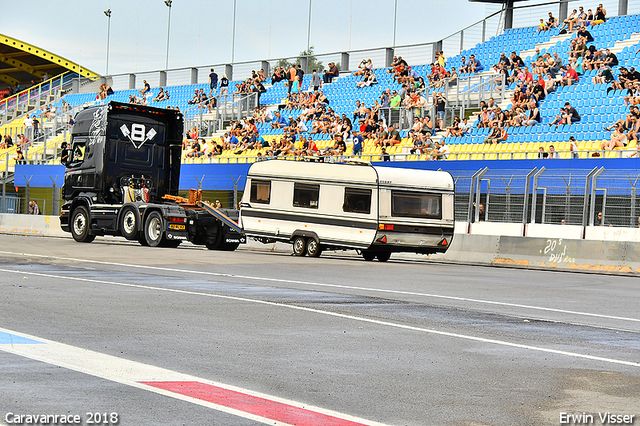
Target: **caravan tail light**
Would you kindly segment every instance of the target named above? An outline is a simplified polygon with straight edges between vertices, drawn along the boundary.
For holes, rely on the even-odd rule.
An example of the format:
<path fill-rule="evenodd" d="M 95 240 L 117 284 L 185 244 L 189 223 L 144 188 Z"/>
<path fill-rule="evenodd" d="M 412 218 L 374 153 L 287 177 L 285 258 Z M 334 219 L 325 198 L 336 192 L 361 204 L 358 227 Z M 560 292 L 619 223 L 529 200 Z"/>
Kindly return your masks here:
<path fill-rule="evenodd" d="M 177 222 L 182 223 L 186 222 L 186 218 L 182 217 L 169 217 L 169 222 Z"/>
<path fill-rule="evenodd" d="M 394 225 L 392 224 L 384 224 L 380 223 L 379 226 L 379 230 L 392 231 L 394 230 Z"/>

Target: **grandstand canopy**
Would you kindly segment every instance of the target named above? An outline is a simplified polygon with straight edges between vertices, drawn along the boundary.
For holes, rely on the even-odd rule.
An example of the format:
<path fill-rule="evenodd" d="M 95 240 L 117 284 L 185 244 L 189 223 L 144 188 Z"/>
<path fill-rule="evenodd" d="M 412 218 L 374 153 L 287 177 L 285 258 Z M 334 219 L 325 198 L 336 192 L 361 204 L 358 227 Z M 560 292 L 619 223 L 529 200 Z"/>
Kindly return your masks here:
<path fill-rule="evenodd" d="M 67 71 L 76 73 L 83 77 L 99 77 L 97 73 L 86 69 L 78 64 L 53 53 L 33 45 L 2 34 L 0 34 L 0 91 L 18 83 L 25 88 L 31 85 L 31 81 L 39 82 L 45 73 L 51 77 L 61 74 Z"/>

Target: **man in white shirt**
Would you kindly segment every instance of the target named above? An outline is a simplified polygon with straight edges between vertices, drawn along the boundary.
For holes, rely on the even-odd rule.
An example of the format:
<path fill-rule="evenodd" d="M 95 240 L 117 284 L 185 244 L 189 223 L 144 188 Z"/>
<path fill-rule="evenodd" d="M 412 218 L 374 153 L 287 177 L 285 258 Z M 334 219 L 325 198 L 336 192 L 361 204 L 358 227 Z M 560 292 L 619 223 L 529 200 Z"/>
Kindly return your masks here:
<path fill-rule="evenodd" d="M 25 133 L 26 135 L 30 140 L 33 136 L 33 121 L 30 115 L 27 115 L 25 118 L 23 123 L 25 128 Z"/>

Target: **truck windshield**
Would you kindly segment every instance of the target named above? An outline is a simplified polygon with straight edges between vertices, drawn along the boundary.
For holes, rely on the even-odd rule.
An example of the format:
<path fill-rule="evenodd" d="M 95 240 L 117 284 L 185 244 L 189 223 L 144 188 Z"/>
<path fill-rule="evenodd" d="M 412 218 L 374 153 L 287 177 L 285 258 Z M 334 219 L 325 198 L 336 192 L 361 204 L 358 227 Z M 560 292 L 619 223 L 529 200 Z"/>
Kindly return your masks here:
<path fill-rule="evenodd" d="M 421 218 L 438 219 L 442 219 L 441 204 L 441 195 L 415 192 L 392 191 L 392 216 L 399 217 L 408 217 Z"/>

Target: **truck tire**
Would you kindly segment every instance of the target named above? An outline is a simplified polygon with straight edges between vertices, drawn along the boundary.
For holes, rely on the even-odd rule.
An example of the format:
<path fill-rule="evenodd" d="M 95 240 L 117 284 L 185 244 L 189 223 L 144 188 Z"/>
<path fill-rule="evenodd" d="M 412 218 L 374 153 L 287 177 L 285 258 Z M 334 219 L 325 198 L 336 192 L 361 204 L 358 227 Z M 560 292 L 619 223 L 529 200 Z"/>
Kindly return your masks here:
<path fill-rule="evenodd" d="M 322 248 L 319 243 L 315 239 L 311 238 L 307 241 L 307 248 L 306 252 L 309 257 L 320 257 L 320 256 L 322 252 Z"/>
<path fill-rule="evenodd" d="M 373 261 L 375 257 L 375 253 L 371 251 L 362 251 L 362 255 L 365 261 Z"/>
<path fill-rule="evenodd" d="M 144 233 L 145 239 L 148 245 L 152 247 L 156 247 L 159 246 L 163 239 L 164 231 L 164 222 L 162 217 L 159 212 L 153 210 L 147 217 L 145 222 Z"/>
<path fill-rule="evenodd" d="M 70 227 L 72 236 L 76 242 L 80 242 L 89 243 L 95 239 L 95 235 L 90 234 L 90 223 L 89 214 L 87 208 L 83 206 L 79 206 L 72 212 Z"/>
<path fill-rule="evenodd" d="M 307 241 L 304 237 L 300 236 L 298 236 L 294 238 L 292 246 L 294 256 L 304 256 L 306 253 L 307 245 Z"/>
<path fill-rule="evenodd" d="M 122 236 L 129 240 L 136 240 L 138 237 L 138 215 L 133 207 L 125 207 L 120 217 L 120 221 L 119 226 Z"/>
<path fill-rule="evenodd" d="M 181 244 L 181 240 L 170 240 L 166 238 L 166 235 L 162 240 L 160 245 L 161 247 L 172 248 L 176 248 Z"/>
<path fill-rule="evenodd" d="M 141 233 L 139 233 L 137 237 L 137 241 L 138 241 L 140 245 L 144 246 L 148 246 L 148 244 L 146 240 L 145 233 L 143 232 Z"/>
<path fill-rule="evenodd" d="M 239 247 L 240 243 L 223 243 L 219 245 L 217 249 L 223 251 L 233 251 L 237 249 Z"/>
<path fill-rule="evenodd" d="M 391 252 L 378 252 L 376 255 L 378 261 L 383 262 L 387 262 L 389 259 L 391 255 Z"/>

